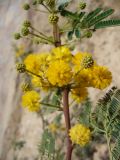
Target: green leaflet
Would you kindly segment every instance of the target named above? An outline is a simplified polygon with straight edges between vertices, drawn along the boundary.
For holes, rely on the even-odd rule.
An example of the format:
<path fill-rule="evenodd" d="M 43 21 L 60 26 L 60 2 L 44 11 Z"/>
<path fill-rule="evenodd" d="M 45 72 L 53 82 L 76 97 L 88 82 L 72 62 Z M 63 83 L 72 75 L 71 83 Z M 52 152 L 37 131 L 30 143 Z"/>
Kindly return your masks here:
<path fill-rule="evenodd" d="M 120 26 L 120 20 L 109 20 L 105 21 L 102 21 L 96 24 L 95 24 L 94 28 L 97 29 L 106 28 L 107 27 Z"/>
<path fill-rule="evenodd" d="M 85 102 L 82 104 L 83 108 L 83 109 L 80 114 L 79 121 L 81 123 L 87 126 L 91 125 L 90 124 L 90 116 L 92 105 L 92 104 L 89 98 L 87 98 Z"/>
<path fill-rule="evenodd" d="M 61 13 L 62 16 L 70 18 L 74 20 L 79 19 L 78 14 L 76 13 L 71 12 L 67 10 L 62 10 Z"/>
<path fill-rule="evenodd" d="M 56 89 L 56 90 L 53 95 L 51 101 L 52 104 L 58 106 L 60 106 L 61 94 L 61 93 L 60 89 Z"/>
<path fill-rule="evenodd" d="M 41 160 L 46 160 L 44 159 L 49 160 L 55 160 L 55 139 L 51 133 L 47 130 L 45 130 L 42 136 L 42 139 L 39 145 L 38 146 L 38 152 L 39 150 Z"/>
<path fill-rule="evenodd" d="M 84 21 L 88 22 L 89 21 L 99 14 L 102 10 L 102 8 L 98 8 L 88 14 L 83 20 Z"/>
<path fill-rule="evenodd" d="M 95 113 L 97 118 L 96 122 L 98 127 L 103 129 L 107 134 L 114 144 L 111 145 L 111 148 L 112 160 L 119 160 L 120 158 L 120 90 L 115 87 L 113 87 L 103 98 L 99 100 L 97 107 L 97 109 Z"/>
<path fill-rule="evenodd" d="M 90 27 L 97 23 L 106 18 L 112 14 L 113 14 L 114 10 L 113 9 L 109 9 L 105 11 L 100 14 L 94 18 L 90 21 L 88 23 L 88 27 Z"/>
<path fill-rule="evenodd" d="M 80 30 L 79 29 L 75 29 L 75 34 L 76 38 L 80 38 L 81 34 L 80 35 Z"/>
<path fill-rule="evenodd" d="M 72 40 L 74 32 L 75 31 L 69 31 L 67 35 L 68 39 L 71 40 Z"/>
<path fill-rule="evenodd" d="M 119 135 L 116 140 L 115 146 L 112 151 L 112 156 L 113 160 L 119 160 L 120 158 L 120 132 Z"/>

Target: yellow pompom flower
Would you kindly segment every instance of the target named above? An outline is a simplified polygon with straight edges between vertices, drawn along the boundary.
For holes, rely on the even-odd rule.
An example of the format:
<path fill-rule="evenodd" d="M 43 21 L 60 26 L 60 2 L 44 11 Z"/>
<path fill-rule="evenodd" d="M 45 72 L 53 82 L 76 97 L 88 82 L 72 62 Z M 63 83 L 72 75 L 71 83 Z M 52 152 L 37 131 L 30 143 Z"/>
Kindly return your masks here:
<path fill-rule="evenodd" d="M 52 49 L 52 52 L 55 59 L 60 59 L 66 61 L 67 61 L 71 60 L 72 56 L 71 52 L 70 52 L 69 48 L 65 47 L 66 46 L 62 46 L 60 47 L 59 47 Z"/>
<path fill-rule="evenodd" d="M 29 54 L 24 61 L 25 66 L 26 64 L 26 69 L 34 73 L 38 73 L 40 70 L 40 65 L 39 58 L 37 54 Z"/>
<path fill-rule="evenodd" d="M 109 86 L 112 80 L 112 75 L 110 71 L 105 67 L 101 66 L 96 66 L 93 68 L 93 72 L 92 81 L 93 87 L 100 89 L 104 89 Z"/>
<path fill-rule="evenodd" d="M 26 69 L 34 73 L 39 74 L 37 73 L 42 74 L 43 69 L 44 70 L 47 63 L 47 59 L 46 61 L 48 54 L 42 53 L 39 54 L 29 54 L 24 61 L 25 66 L 26 64 Z"/>
<path fill-rule="evenodd" d="M 85 88 L 76 88 L 71 90 L 71 94 L 72 98 L 78 102 L 82 102 L 83 101 L 87 98 L 88 94 L 87 89 Z"/>
<path fill-rule="evenodd" d="M 78 144 L 83 147 L 84 146 L 90 141 L 91 135 L 90 129 L 85 126 L 81 124 L 76 124 L 75 126 L 71 128 L 69 134 L 70 138 L 73 143 Z"/>
<path fill-rule="evenodd" d="M 37 87 L 43 89 L 44 91 L 48 91 L 49 87 L 50 89 L 50 84 L 47 80 L 34 76 L 33 75 L 32 81 L 31 81 L 33 85 L 33 86 L 37 88 Z"/>
<path fill-rule="evenodd" d="M 72 74 L 71 68 L 68 63 L 67 63 L 62 60 L 57 60 L 53 62 L 52 62 L 48 68 L 46 72 L 46 77 L 47 75 L 48 80 L 53 86 L 57 86 L 61 87 L 69 84 L 71 80 Z"/>
<path fill-rule="evenodd" d="M 40 105 L 39 100 L 40 102 L 40 97 L 39 93 L 38 93 L 35 91 L 27 91 L 29 92 L 25 92 L 25 93 L 22 97 L 22 106 L 28 109 L 29 111 L 34 112 L 38 112 L 40 109 Z"/>
<path fill-rule="evenodd" d="M 76 75 L 74 75 L 74 79 L 76 86 L 83 87 L 81 88 L 86 87 L 90 87 L 91 85 L 91 79 L 92 81 L 91 77 L 92 79 L 92 74 L 93 74 L 91 69 L 85 69 L 81 70 L 81 71 L 77 73 L 73 73 Z"/>
<path fill-rule="evenodd" d="M 32 81 L 31 81 L 34 87 L 42 87 L 42 82 L 40 78 L 36 76 L 33 76 L 32 79 Z"/>

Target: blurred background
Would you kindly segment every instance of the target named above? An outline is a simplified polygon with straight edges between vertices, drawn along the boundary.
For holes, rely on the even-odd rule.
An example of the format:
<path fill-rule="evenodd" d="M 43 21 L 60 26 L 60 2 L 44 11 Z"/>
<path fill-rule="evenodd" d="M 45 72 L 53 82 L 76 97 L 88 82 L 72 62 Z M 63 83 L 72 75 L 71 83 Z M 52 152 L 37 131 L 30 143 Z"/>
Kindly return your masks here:
<path fill-rule="evenodd" d="M 21 25 L 24 20 L 29 19 L 33 24 L 37 28 L 42 31 L 46 33 L 50 33 L 52 28 L 50 27 L 48 23 L 46 14 L 42 14 L 31 11 L 23 11 L 22 5 L 26 0 L 0 0 L 0 160 L 14 160 L 16 152 L 13 143 L 17 141 L 22 143 L 20 145 L 24 145 L 23 149 L 20 150 L 19 155 L 19 160 L 32 160 L 36 158 L 37 153 L 37 143 L 40 138 L 41 132 L 41 118 L 36 115 L 35 113 L 31 113 L 27 111 L 22 109 L 20 102 L 21 96 L 20 83 L 21 79 L 15 69 L 15 53 L 14 49 L 13 44 L 21 45 L 25 45 L 25 48 L 29 50 L 33 49 L 35 51 L 46 51 L 50 49 L 50 46 L 42 45 L 38 46 L 32 45 L 29 41 L 23 40 L 19 42 L 15 42 L 13 39 L 13 33 L 18 31 Z M 120 87 L 120 27 L 116 27 L 97 31 L 91 39 L 81 41 L 75 48 L 75 51 L 79 50 L 88 52 L 92 53 L 94 58 L 97 60 L 98 64 L 107 66 L 111 71 L 113 75 L 113 85 Z M 90 10 L 94 9 L 96 7 L 101 6 L 105 8 L 111 7 L 111 8 L 115 9 L 114 18 L 120 18 L 120 0 L 86 0 L 88 5 L 87 9 Z M 95 153 L 93 157 L 94 160 L 103 160 L 106 153 L 106 146 L 98 146 Z M 96 103 L 97 99 L 101 97 L 106 90 L 102 91 L 90 89 L 90 97 L 94 104 Z M 73 9 L 77 6 L 78 2 L 77 0 L 74 0 L 70 8 Z M 26 141 L 25 146 L 24 144 L 24 140 Z"/>

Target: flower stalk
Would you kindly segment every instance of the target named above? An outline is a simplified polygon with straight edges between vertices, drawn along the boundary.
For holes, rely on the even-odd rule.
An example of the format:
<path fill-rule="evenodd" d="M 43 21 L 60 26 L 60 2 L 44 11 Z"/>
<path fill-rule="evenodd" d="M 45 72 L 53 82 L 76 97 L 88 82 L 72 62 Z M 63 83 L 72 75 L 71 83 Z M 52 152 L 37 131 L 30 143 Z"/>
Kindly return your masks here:
<path fill-rule="evenodd" d="M 67 139 L 67 147 L 66 160 L 71 160 L 73 147 L 72 144 L 72 143 L 69 136 L 69 131 L 71 127 L 70 119 L 69 104 L 69 89 L 67 88 L 66 87 L 63 91 L 63 107 L 64 105 L 63 109 L 65 120 L 66 125 Z"/>
<path fill-rule="evenodd" d="M 70 119 L 69 104 L 69 88 L 65 88 L 64 90 L 63 88 L 62 98 L 63 96 L 63 109 L 65 121 L 66 127 L 67 143 L 66 159 L 67 160 L 71 160 L 73 147 L 72 144 L 72 143 L 69 136 L 69 131 L 71 127 Z M 59 28 L 57 23 L 56 23 L 54 24 L 53 25 L 53 34 L 55 43 L 55 47 L 57 47 L 61 46 L 61 44 L 60 33 Z"/>

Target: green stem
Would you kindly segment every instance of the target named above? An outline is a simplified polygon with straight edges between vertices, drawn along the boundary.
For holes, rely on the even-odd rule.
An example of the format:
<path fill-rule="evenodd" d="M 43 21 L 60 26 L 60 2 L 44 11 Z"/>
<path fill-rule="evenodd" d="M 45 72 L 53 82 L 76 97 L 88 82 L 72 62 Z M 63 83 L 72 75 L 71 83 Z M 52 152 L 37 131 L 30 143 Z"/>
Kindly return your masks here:
<path fill-rule="evenodd" d="M 51 10 L 44 4 L 42 4 L 44 7 L 45 8 L 51 13 Z"/>
<path fill-rule="evenodd" d="M 28 33 L 30 34 L 37 37 L 49 42 L 53 44 L 54 42 L 47 38 L 41 36 L 34 33 Z"/>
<path fill-rule="evenodd" d="M 107 133 L 105 135 L 106 137 L 108 149 L 109 155 L 110 160 L 112 160 L 111 148 L 110 143 L 110 138 Z"/>
<path fill-rule="evenodd" d="M 38 33 L 42 36 L 48 38 L 46 35 L 39 31 L 35 28 L 31 26 L 32 27 L 29 27 Z"/>
<path fill-rule="evenodd" d="M 32 10 L 37 11 L 43 13 L 48 14 L 48 12 L 41 10 L 33 8 L 31 8 Z"/>
<path fill-rule="evenodd" d="M 59 106 L 58 106 L 47 103 L 40 102 L 41 105 L 44 105 L 48 107 L 55 108 L 59 109 L 60 111 L 64 110 Z"/>
<path fill-rule="evenodd" d="M 40 78 L 41 79 L 43 78 L 39 75 L 37 75 L 37 74 L 26 69 L 26 73 L 27 72 L 35 76 Z"/>

